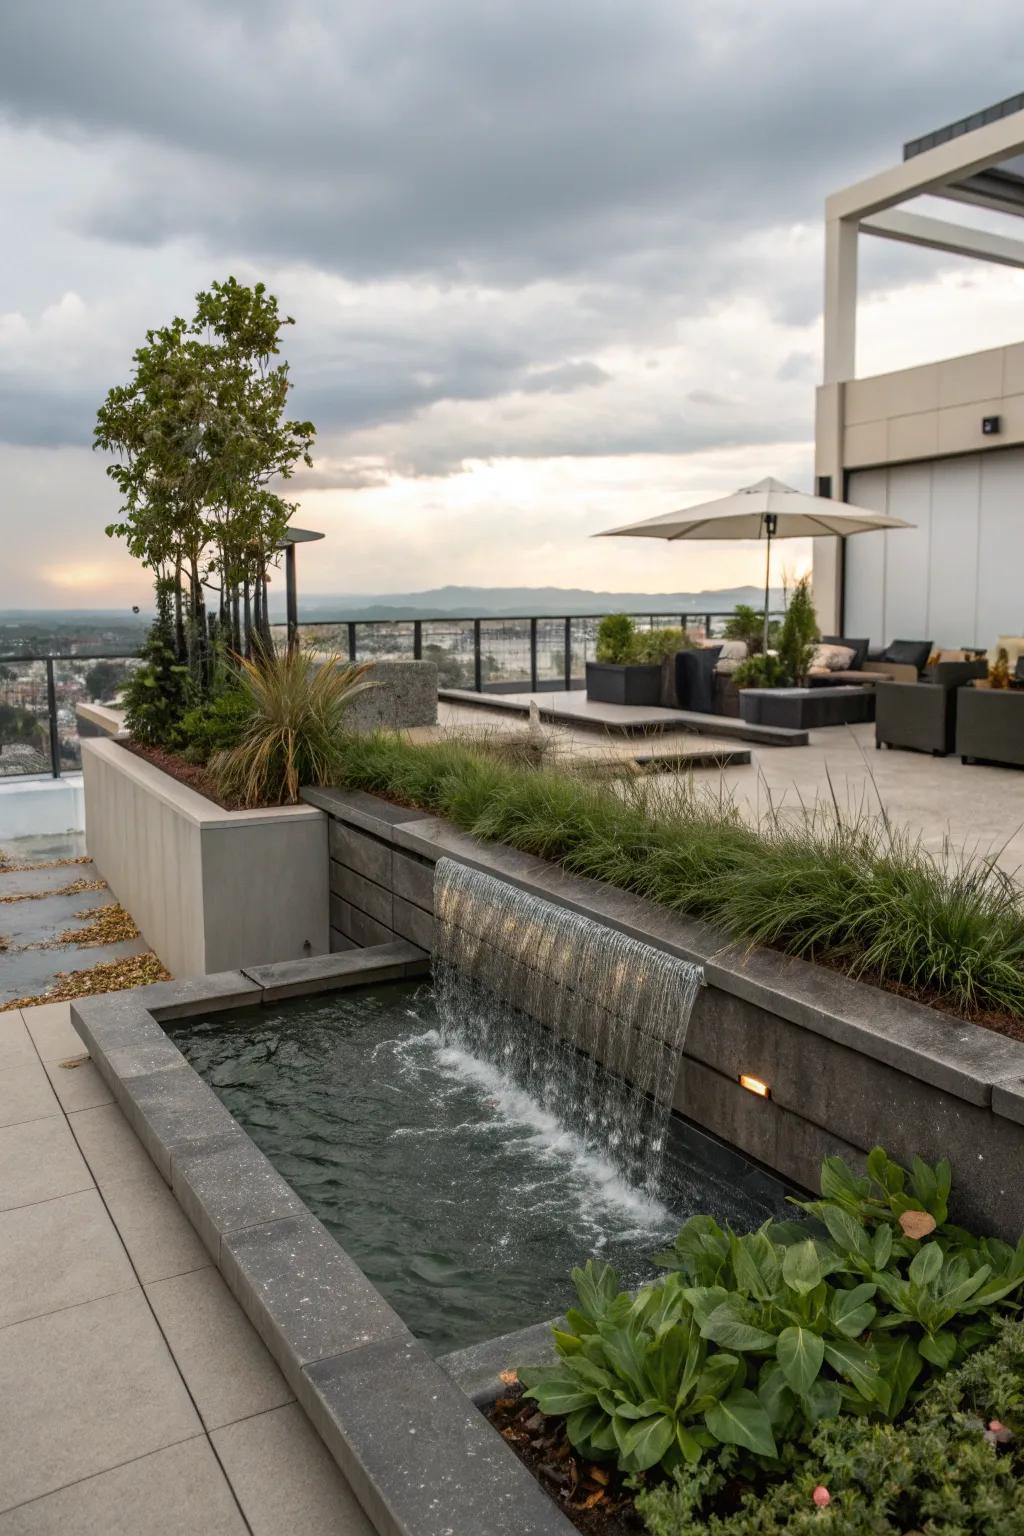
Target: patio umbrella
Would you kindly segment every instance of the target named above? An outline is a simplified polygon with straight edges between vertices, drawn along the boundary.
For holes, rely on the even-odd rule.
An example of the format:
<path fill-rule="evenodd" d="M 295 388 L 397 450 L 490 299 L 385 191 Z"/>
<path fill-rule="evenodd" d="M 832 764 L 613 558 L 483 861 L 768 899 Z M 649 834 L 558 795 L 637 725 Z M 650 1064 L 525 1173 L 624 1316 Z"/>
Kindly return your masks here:
<path fill-rule="evenodd" d="M 766 539 L 764 642 L 767 651 L 771 544 L 774 539 L 831 535 L 845 537 L 856 533 L 916 526 L 906 521 L 835 500 L 798 491 L 769 476 L 726 497 L 603 532 L 595 536 L 645 537 L 672 540 L 695 539 L 703 540 Z"/>

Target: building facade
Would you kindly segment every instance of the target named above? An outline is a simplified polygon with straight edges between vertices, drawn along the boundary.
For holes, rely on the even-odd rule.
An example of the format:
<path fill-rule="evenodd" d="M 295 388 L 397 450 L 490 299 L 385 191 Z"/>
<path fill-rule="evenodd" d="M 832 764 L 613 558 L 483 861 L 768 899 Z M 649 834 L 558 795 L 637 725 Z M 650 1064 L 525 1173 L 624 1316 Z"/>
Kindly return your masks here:
<path fill-rule="evenodd" d="M 817 393 L 816 472 L 819 492 L 908 520 L 913 529 L 865 534 L 846 540 L 814 541 L 815 598 L 823 631 L 864 636 L 881 645 L 897 638 L 929 638 L 939 647 L 992 646 L 999 635 L 1024 634 L 1024 342 L 868 378 L 856 378 L 857 250 L 861 234 L 892 239 L 1024 269 L 1024 241 L 926 216 L 904 206 L 924 193 L 1024 217 L 1024 100 L 1024 95 L 905 146 L 903 163 L 831 196 L 826 205 L 824 380 Z"/>

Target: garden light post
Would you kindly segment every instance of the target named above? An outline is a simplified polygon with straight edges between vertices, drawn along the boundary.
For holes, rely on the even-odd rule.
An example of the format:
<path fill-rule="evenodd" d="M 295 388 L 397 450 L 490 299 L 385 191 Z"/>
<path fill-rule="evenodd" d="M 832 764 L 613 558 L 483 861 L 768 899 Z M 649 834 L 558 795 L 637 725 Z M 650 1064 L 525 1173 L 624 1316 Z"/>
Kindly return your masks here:
<path fill-rule="evenodd" d="M 298 615 L 296 546 L 300 543 L 319 541 L 326 536 L 320 532 L 289 527 L 285 531 L 276 547 L 285 553 L 286 605 L 287 646 L 289 653 L 298 646 Z"/>

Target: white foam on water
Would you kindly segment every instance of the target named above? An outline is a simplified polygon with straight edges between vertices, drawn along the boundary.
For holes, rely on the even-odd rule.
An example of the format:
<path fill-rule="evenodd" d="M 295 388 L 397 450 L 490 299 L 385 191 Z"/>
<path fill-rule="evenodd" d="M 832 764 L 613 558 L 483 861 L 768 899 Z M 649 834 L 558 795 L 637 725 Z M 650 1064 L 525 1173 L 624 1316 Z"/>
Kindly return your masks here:
<path fill-rule="evenodd" d="M 445 1071 L 482 1089 L 490 1106 L 505 1123 L 524 1127 L 530 1132 L 530 1144 L 539 1155 L 557 1162 L 561 1170 L 567 1167 L 581 1186 L 581 1196 L 625 1213 L 638 1228 L 657 1228 L 671 1222 L 671 1212 L 659 1201 L 628 1183 L 611 1161 L 586 1144 L 580 1136 L 565 1127 L 531 1095 L 514 1084 L 499 1068 L 455 1045 L 440 1045 L 440 1037 L 432 1031 L 437 1044 L 437 1062 Z"/>

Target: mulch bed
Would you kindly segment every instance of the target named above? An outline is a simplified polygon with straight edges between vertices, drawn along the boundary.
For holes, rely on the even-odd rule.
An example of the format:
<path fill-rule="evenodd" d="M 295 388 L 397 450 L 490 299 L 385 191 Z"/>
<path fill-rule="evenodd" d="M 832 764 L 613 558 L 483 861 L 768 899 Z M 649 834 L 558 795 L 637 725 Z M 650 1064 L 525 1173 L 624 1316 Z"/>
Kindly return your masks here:
<path fill-rule="evenodd" d="M 524 1399 L 522 1386 L 515 1382 L 484 1412 L 494 1427 L 583 1536 L 639 1536 L 645 1529 L 622 1478 L 611 1463 L 593 1464 L 579 1457 L 565 1436 L 564 1421 L 541 1414 L 532 1400 Z"/>
<path fill-rule="evenodd" d="M 223 798 L 217 792 L 211 775 L 205 766 L 188 762 L 182 757 L 159 748 L 142 745 L 134 741 L 128 740 L 118 743 L 129 752 L 149 762 L 174 779 L 195 791 L 222 809 L 230 811 L 243 809 L 239 802 Z"/>

